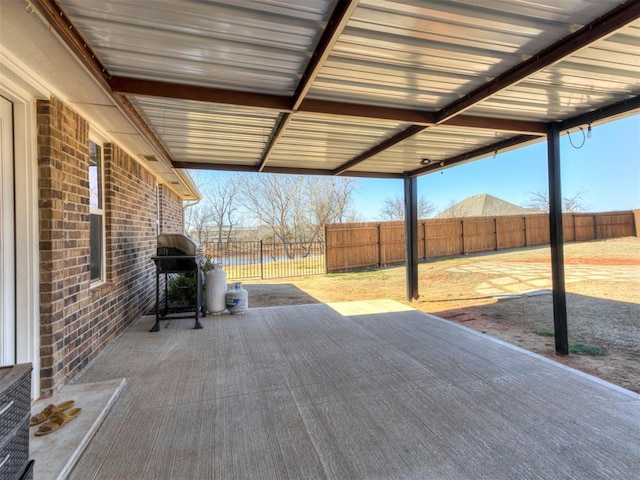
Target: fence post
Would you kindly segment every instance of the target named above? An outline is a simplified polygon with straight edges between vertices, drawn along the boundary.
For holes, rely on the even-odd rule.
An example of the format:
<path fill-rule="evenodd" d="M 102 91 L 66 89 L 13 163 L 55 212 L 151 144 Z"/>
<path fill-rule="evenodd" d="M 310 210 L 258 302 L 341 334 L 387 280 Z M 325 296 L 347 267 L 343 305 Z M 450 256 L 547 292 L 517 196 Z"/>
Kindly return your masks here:
<path fill-rule="evenodd" d="M 597 215 L 595 214 L 593 214 L 593 218 L 594 234 L 594 240 L 596 240 L 598 239 L 597 226 Z"/>
<path fill-rule="evenodd" d="M 324 273 L 327 274 L 329 270 L 328 269 L 328 245 L 327 238 L 328 238 L 327 234 L 328 230 L 327 228 L 327 224 L 325 224 L 324 227 L 324 240 L 323 238 L 324 245 L 323 243 L 324 250 L 325 264 Z"/>
<path fill-rule="evenodd" d="M 464 219 L 462 219 L 461 222 L 461 230 L 462 248 L 462 252 L 460 252 L 464 255 L 466 251 L 465 245 L 464 224 Z"/>
<path fill-rule="evenodd" d="M 424 251 L 423 260 L 426 261 L 427 259 L 427 236 L 426 221 L 423 221 L 423 233 Z"/>
<path fill-rule="evenodd" d="M 261 279 L 264 279 L 264 269 L 263 250 L 263 240 L 261 239 L 259 243 L 260 249 L 260 265 Z"/>
<path fill-rule="evenodd" d="M 494 217 L 494 227 L 495 245 L 495 249 L 497 252 L 498 248 L 498 240 L 497 217 Z"/>
<path fill-rule="evenodd" d="M 524 247 L 527 247 L 528 245 L 527 232 L 527 216 L 523 216 L 523 220 L 524 238 Z"/>
<path fill-rule="evenodd" d="M 381 236 L 381 225 L 379 222 L 377 225 L 377 235 L 378 265 L 379 268 L 382 267 L 382 257 Z"/>

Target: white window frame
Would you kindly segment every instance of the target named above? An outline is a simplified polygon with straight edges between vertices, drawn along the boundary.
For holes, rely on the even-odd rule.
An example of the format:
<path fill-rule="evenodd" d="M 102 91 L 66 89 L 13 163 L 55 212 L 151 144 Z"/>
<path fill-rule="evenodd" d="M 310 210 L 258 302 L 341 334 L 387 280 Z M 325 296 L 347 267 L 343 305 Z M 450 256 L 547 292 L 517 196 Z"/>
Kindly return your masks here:
<path fill-rule="evenodd" d="M 99 188 L 99 193 L 100 197 L 99 202 L 102 208 L 98 208 L 90 206 L 90 215 L 101 215 L 102 219 L 100 236 L 101 235 L 100 270 L 100 274 L 98 278 L 90 280 L 91 286 L 96 286 L 106 282 L 106 248 L 105 219 L 105 200 L 104 192 L 105 188 L 104 167 L 104 149 L 105 139 L 97 132 L 92 129 L 90 129 L 89 141 L 100 147 L 100 172 L 99 179 L 100 183 Z"/>

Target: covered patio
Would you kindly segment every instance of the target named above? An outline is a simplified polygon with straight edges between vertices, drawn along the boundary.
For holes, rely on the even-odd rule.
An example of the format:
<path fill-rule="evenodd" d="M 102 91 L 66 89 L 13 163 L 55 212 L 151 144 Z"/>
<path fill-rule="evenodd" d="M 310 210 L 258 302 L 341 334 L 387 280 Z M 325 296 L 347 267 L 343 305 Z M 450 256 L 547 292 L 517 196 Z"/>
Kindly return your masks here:
<path fill-rule="evenodd" d="M 244 315 L 207 317 L 203 330 L 193 330 L 192 320 L 168 321 L 157 335 L 148 333 L 153 317 L 141 317 L 72 384 L 61 391 L 126 379 L 126 384 L 68 478 L 210 479 L 215 478 L 305 479 L 548 478 L 634 478 L 640 466 L 640 396 L 503 342 L 391 301 L 252 308 Z M 36 457 L 36 478 L 56 478 L 43 472 L 48 465 Z M 65 435 L 73 436 L 76 426 L 71 422 Z"/>
<path fill-rule="evenodd" d="M 193 330 L 191 320 L 164 321 L 161 331 L 150 335 L 151 316 L 133 320 L 151 299 L 117 273 L 132 271 L 132 264 L 104 255 L 108 274 L 97 285 L 84 273 L 90 229 L 88 207 L 77 227 L 83 240 L 72 255 L 70 243 L 52 242 L 51 258 L 81 259 L 77 282 L 54 264 L 38 265 L 44 245 L 37 235 L 65 231 L 66 226 L 37 225 L 38 205 L 44 203 L 38 163 L 48 158 L 61 183 L 48 185 L 54 199 L 69 192 L 66 152 L 78 150 L 77 168 L 89 167 L 89 129 L 95 127 L 106 150 L 121 155 L 104 174 L 115 200 L 137 191 L 146 196 L 125 212 L 143 213 L 144 219 L 108 222 L 122 207 L 108 204 L 105 214 L 110 233 L 121 232 L 127 242 L 117 243 L 117 235 L 103 235 L 111 253 L 131 250 L 132 238 L 143 246 L 132 257 L 149 259 L 164 190 L 178 201 L 200 198 L 185 169 L 386 178 L 404 181 L 407 261 L 407 298 L 418 298 L 416 240 L 418 177 L 526 145 L 547 140 L 552 241 L 553 290 L 556 351 L 567 354 L 559 141 L 568 130 L 589 132 L 593 126 L 640 111 L 640 88 L 637 46 L 640 35 L 640 0 L 522 2 L 339 0 L 269 1 L 159 1 L 140 4 L 118 0 L 2 0 L 2 80 L 16 83 L 17 113 L 26 112 L 17 154 L 29 162 L 30 195 L 32 279 L 13 283 L 6 299 L 18 292 L 32 292 L 39 305 L 20 326 L 26 359 L 36 366 L 36 393 L 41 376 L 47 380 L 48 404 L 71 395 L 85 412 L 55 436 L 31 441 L 36 478 L 263 478 L 392 479 L 415 478 L 634 478 L 640 469 L 640 396 L 427 314 L 389 304 L 313 305 L 250 309 L 245 316 L 208 317 L 203 330 Z M 82 147 L 62 148 L 54 155 L 36 150 L 60 138 L 38 131 L 37 117 L 47 116 L 45 126 L 61 124 Z M 113 311 L 126 311 L 124 299 L 141 297 L 131 318 L 114 318 Z M 88 172 L 76 180 L 87 191 L 74 202 L 89 205 Z M 94 321 L 93 303 L 105 322 L 93 336 L 86 330 Z M 169 210 L 171 229 L 183 212 Z M 139 266 L 141 286 L 152 266 Z M 55 275 L 70 279 L 63 292 Z M 105 332 L 104 343 L 89 345 Z M 141 223 L 148 229 L 135 236 Z M 78 353 L 76 340 L 87 348 Z"/>
<path fill-rule="evenodd" d="M 188 169 L 401 179 L 404 183 L 407 299 L 420 298 L 417 276 L 417 178 L 468 162 L 546 140 L 548 147 L 548 181 L 556 352 L 565 355 L 569 353 L 564 276 L 560 136 L 573 129 L 589 137 L 593 126 L 640 111 L 637 52 L 640 22 L 639 0 L 517 2 L 344 0 L 311 0 L 288 2 L 173 1 L 142 7 L 119 1 L 34 0 L 27 6 L 52 30 L 89 74 L 92 93 L 81 99 L 75 78 L 64 87 L 74 107 L 87 111 L 114 139 L 137 154 L 144 166 L 179 187 L 179 172 Z"/>

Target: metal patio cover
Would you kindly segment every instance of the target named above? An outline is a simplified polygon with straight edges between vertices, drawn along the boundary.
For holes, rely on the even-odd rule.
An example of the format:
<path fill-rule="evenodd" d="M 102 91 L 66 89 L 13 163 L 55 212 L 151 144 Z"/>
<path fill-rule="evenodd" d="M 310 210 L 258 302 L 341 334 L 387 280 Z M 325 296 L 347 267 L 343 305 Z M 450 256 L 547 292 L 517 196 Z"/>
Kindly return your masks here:
<path fill-rule="evenodd" d="M 361 1 L 309 0 L 152 0 L 132 2 L 128 0 L 36 0 L 31 3 L 87 67 L 149 143 L 137 152 L 145 163 L 161 160 L 177 168 L 201 168 L 237 171 L 387 177 L 413 177 L 544 139 L 548 122 L 559 122 L 563 131 L 630 114 L 640 109 L 640 1 L 600 0 L 439 0 Z"/>

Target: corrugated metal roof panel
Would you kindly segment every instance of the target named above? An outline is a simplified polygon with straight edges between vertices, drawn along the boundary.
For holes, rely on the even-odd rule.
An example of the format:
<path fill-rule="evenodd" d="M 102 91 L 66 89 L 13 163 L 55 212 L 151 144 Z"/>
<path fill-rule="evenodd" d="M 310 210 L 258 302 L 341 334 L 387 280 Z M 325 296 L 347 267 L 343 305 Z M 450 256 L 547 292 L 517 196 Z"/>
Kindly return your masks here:
<path fill-rule="evenodd" d="M 411 171 L 421 167 L 421 160 L 427 158 L 433 163 L 438 163 L 454 156 L 462 154 L 474 148 L 491 144 L 508 138 L 513 135 L 472 128 L 457 128 L 445 126 L 433 126 L 397 145 L 393 146 L 356 166 L 351 170 L 358 171 L 371 171 L 389 173 L 397 172 L 399 167 L 404 171 Z"/>
<path fill-rule="evenodd" d="M 131 102 L 142 113 L 149 124 L 160 137 L 176 161 L 207 161 L 225 163 L 239 163 L 251 165 L 259 161 L 278 117 L 278 112 L 238 107 L 230 107 L 198 102 L 138 96 L 131 96 Z"/>
<path fill-rule="evenodd" d="M 336 0 L 284 0 L 276 2 L 257 2 L 239 0 L 196 2 L 185 0 L 157 0 L 142 3 L 125 0 L 61 0 L 60 3 L 112 74 L 204 85 L 212 85 L 240 90 L 281 93 L 293 93 L 334 6 Z"/>
<path fill-rule="evenodd" d="M 406 126 L 397 122 L 384 121 L 373 119 L 363 119 L 356 122 L 349 118 L 326 115 L 307 114 L 299 113 L 290 122 L 286 131 L 281 138 L 269 160 L 269 166 L 292 166 L 296 168 L 317 168 L 333 170 L 362 152 L 374 146 L 383 139 L 391 136 Z"/>
<path fill-rule="evenodd" d="M 470 114 L 548 121 L 562 119 L 593 110 L 593 106 L 621 101 L 640 94 L 640 21 L 636 21 L 613 35 L 529 77 L 525 80 L 491 97 L 468 111 Z"/>
<path fill-rule="evenodd" d="M 112 90 L 129 98 L 176 161 L 204 163 L 223 168 L 232 165 L 331 171 L 349 163 L 353 172 L 401 174 L 418 168 L 421 157 L 449 158 L 510 137 L 494 133 L 490 118 L 480 119 L 475 124 L 488 129 L 468 131 L 461 127 L 431 127 L 411 139 L 421 128 L 393 121 L 369 120 L 370 116 L 411 120 L 424 127 L 427 121 L 448 119 L 460 114 L 539 122 L 535 125 L 520 125 L 517 132 L 542 132 L 542 122 L 563 120 L 640 94 L 638 55 L 640 20 L 620 30 L 621 26 L 639 16 L 637 3 L 618 0 L 491 0 L 361 0 L 352 9 L 337 0 L 159 0 L 144 3 L 121 0 L 60 0 L 61 5 L 110 74 L 120 77 L 110 82 Z M 544 50 L 604 14 L 607 20 L 601 33 L 587 33 L 556 48 L 565 58 L 559 61 Z M 316 111 L 335 115 L 290 111 L 304 104 L 305 96 L 316 101 Z M 222 102 L 225 106 L 197 101 L 159 99 L 162 95 Z M 386 147 L 386 151 L 357 164 L 350 161 Z M 54 15 L 47 20 L 64 39 L 65 33 Z M 527 60 L 542 58 L 537 74 L 528 68 Z M 513 66 L 526 73 L 503 79 Z M 368 106 L 361 109 L 333 103 L 337 101 Z M 283 129 L 280 121 L 286 113 L 292 115 Z M 574 53 L 572 45 L 581 45 L 595 43 Z M 458 125 L 469 126 L 469 120 L 458 117 Z M 72 51 L 77 37 L 66 40 Z M 265 163 L 262 155 L 273 145 Z M 175 82 L 169 88 L 157 82 Z M 233 102 L 254 107 L 234 107 Z M 399 107 L 384 110 L 374 106 Z"/>
<path fill-rule="evenodd" d="M 587 0 L 519 2 L 507 1 L 477 2 L 473 1 L 412 1 L 362 0 L 318 76 L 308 96 L 316 98 L 421 108 L 439 109 L 580 27 L 617 4 L 616 0 L 603 1 Z"/>

